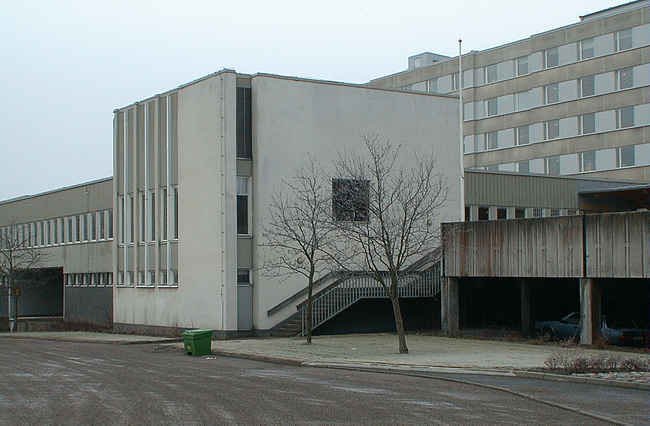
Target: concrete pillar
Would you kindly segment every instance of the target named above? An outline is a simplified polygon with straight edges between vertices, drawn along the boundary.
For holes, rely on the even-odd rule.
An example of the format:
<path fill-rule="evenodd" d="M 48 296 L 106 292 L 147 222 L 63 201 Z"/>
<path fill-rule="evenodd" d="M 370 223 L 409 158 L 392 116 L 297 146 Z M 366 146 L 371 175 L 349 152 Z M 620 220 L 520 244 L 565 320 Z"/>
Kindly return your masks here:
<path fill-rule="evenodd" d="M 446 277 L 442 279 L 441 292 L 441 318 L 443 334 L 450 336 L 455 336 L 459 334 L 459 279 L 456 277 Z"/>
<path fill-rule="evenodd" d="M 521 330 L 523 334 L 530 334 L 531 330 L 530 298 L 530 285 L 529 281 L 525 279 L 521 279 L 520 281 L 521 303 L 520 301 L 521 319 Z"/>
<path fill-rule="evenodd" d="M 596 279 L 590 278 L 580 278 L 580 290 L 581 320 L 582 326 L 580 338 L 580 344 L 590 345 L 595 344 L 600 337 L 601 315 L 601 291 L 600 284 Z"/>

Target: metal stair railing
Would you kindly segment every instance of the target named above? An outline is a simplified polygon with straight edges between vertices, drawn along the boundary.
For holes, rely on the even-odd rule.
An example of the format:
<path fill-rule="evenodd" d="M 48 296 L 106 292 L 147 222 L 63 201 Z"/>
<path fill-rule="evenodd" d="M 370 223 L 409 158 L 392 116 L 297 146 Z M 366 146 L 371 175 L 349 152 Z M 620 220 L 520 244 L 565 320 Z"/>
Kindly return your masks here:
<path fill-rule="evenodd" d="M 328 289 L 314 297 L 312 303 L 312 329 L 316 328 L 360 300 L 366 298 L 384 298 L 388 297 L 383 287 L 375 280 L 368 275 L 356 275 L 343 280 L 336 286 Z M 437 262 L 424 271 L 410 272 L 401 277 L 398 283 L 399 298 L 432 297 L 440 292 L 441 282 L 440 276 L 441 262 Z M 302 335 L 306 335 L 306 301 L 299 306 L 302 319 Z"/>

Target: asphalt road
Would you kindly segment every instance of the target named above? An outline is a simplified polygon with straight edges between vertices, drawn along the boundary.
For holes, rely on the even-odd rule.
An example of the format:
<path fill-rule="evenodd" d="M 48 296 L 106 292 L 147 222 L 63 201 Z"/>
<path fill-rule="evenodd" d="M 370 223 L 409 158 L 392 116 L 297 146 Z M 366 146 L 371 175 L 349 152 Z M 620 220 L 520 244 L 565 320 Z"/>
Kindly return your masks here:
<path fill-rule="evenodd" d="M 648 396 L 646 392 L 595 386 L 498 377 L 453 376 L 437 378 L 280 365 L 231 358 L 186 356 L 177 346 L 92 344 L 6 338 L 0 341 L 0 425 L 336 425 L 575 425 L 648 424 Z M 473 381 L 479 384 L 462 383 L 457 381 Z"/>

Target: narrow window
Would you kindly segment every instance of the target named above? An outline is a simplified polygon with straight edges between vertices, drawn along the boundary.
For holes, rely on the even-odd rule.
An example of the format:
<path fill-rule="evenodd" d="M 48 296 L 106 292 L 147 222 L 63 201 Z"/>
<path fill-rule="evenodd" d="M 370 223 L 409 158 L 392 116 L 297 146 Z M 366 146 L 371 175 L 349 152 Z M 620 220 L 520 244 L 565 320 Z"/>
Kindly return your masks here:
<path fill-rule="evenodd" d="M 146 198 L 145 193 L 143 190 L 140 194 L 140 232 L 140 242 L 146 242 Z"/>
<path fill-rule="evenodd" d="M 617 89 L 621 90 L 631 88 L 633 87 L 633 67 L 622 69 L 617 71 Z"/>
<path fill-rule="evenodd" d="M 83 241 L 88 241 L 89 239 L 89 225 L 88 216 L 89 215 L 85 214 L 83 216 Z"/>
<path fill-rule="evenodd" d="M 150 223 L 149 225 L 150 241 L 155 241 L 156 239 L 156 200 L 154 191 L 150 191 Z"/>
<path fill-rule="evenodd" d="M 529 160 L 525 160 L 517 163 L 518 171 L 518 172 L 523 173 L 529 173 L 530 171 L 530 164 Z"/>
<path fill-rule="evenodd" d="M 161 228 L 162 235 L 161 237 L 163 241 L 166 241 L 168 237 L 167 238 L 168 232 L 167 228 L 168 218 L 168 204 L 167 189 L 163 188 L 161 192 L 162 211 L 161 216 L 162 221 Z"/>
<path fill-rule="evenodd" d="M 528 58 L 529 57 L 526 56 L 518 58 L 515 60 L 516 68 L 516 75 L 519 76 L 525 75 L 529 73 L 528 62 Z"/>
<path fill-rule="evenodd" d="M 148 273 L 149 284 L 153 286 L 156 282 L 156 275 L 154 270 L 149 270 Z"/>
<path fill-rule="evenodd" d="M 590 76 L 587 76 L 580 79 L 579 82 L 580 96 L 583 97 L 591 96 L 595 94 L 595 90 L 594 75 Z"/>
<path fill-rule="evenodd" d="M 488 117 L 490 116 L 494 116 L 498 114 L 498 102 L 497 98 L 490 98 L 485 101 L 486 103 L 486 112 Z"/>
<path fill-rule="evenodd" d="M 53 224 L 53 243 L 54 245 L 58 245 L 59 241 L 59 219 L 54 219 Z"/>
<path fill-rule="evenodd" d="M 173 193 L 173 209 L 172 213 L 173 225 L 173 233 L 172 237 L 175 239 L 179 239 L 179 197 L 178 188 L 174 186 Z"/>
<path fill-rule="evenodd" d="M 620 31 L 616 33 L 616 51 L 620 51 L 630 49 L 633 47 L 633 36 L 632 29 L 626 29 Z"/>
<path fill-rule="evenodd" d="M 596 169 L 596 151 L 588 151 L 586 152 L 580 153 L 580 162 L 579 166 L 580 166 L 579 170 L 582 172 L 593 171 Z"/>
<path fill-rule="evenodd" d="M 99 215 L 99 238 L 103 241 L 106 237 L 105 228 L 105 212 L 100 210 Z"/>
<path fill-rule="evenodd" d="M 545 164 L 546 168 L 545 169 L 545 173 L 549 175 L 559 175 L 560 173 L 560 167 L 559 156 L 554 156 L 550 157 L 547 157 L 546 160 Z"/>
<path fill-rule="evenodd" d="M 497 149 L 498 147 L 498 133 L 497 131 L 493 131 L 485 134 L 487 149 Z"/>
<path fill-rule="evenodd" d="M 72 218 L 68 218 L 68 235 L 67 242 L 71 243 L 74 241 L 73 236 L 73 220 Z"/>
<path fill-rule="evenodd" d="M 248 235 L 248 222 L 249 218 L 248 209 L 248 178 L 242 177 L 237 177 L 237 233 L 241 235 Z"/>
<path fill-rule="evenodd" d="M 617 167 L 627 167 L 635 165 L 635 153 L 634 146 L 625 146 L 617 148 Z"/>
<path fill-rule="evenodd" d="M 168 284 L 167 275 L 167 270 L 165 269 L 161 269 L 160 272 L 160 284 L 162 285 L 166 285 Z"/>
<path fill-rule="evenodd" d="M 369 183 L 367 180 L 349 179 L 342 179 L 338 178 L 332 180 L 332 207 L 333 217 L 335 221 L 369 221 Z"/>
<path fill-rule="evenodd" d="M 485 80 L 486 84 L 489 83 L 497 81 L 497 65 L 489 65 L 491 66 L 486 66 L 484 69 L 485 76 Z"/>
<path fill-rule="evenodd" d="M 541 208 L 533 208 L 533 217 L 543 217 L 543 209 Z"/>
<path fill-rule="evenodd" d="M 179 283 L 179 271 L 177 270 L 171 270 L 171 278 L 172 280 L 171 284 L 174 285 L 178 285 Z"/>
<path fill-rule="evenodd" d="M 545 134 L 545 140 L 549 140 L 557 138 L 559 138 L 559 121 L 560 120 L 556 119 L 554 120 L 550 120 L 546 122 L 545 123 L 545 128 L 544 126 Z"/>
<path fill-rule="evenodd" d="M 460 87 L 459 82 L 459 74 L 458 72 L 451 74 L 452 80 L 452 91 L 456 91 L 459 90 Z"/>
<path fill-rule="evenodd" d="M 578 47 L 579 59 L 582 60 L 589 59 L 594 57 L 594 42 L 593 38 L 589 39 L 583 40 L 578 43 L 579 49 Z"/>
<path fill-rule="evenodd" d="M 544 87 L 544 103 L 547 104 L 557 103 L 559 100 L 559 85 L 556 83 L 552 84 L 551 84 Z"/>
<path fill-rule="evenodd" d="M 252 103 L 251 88 L 237 88 L 236 117 L 236 133 L 237 137 L 236 154 L 238 158 L 252 158 Z"/>
<path fill-rule="evenodd" d="M 135 242 L 135 198 L 132 194 L 129 197 L 129 218 L 128 222 L 129 232 L 129 243 L 131 244 Z M 133 280 L 129 283 L 133 284 Z"/>
<path fill-rule="evenodd" d="M 549 68 L 554 67 L 559 65 L 559 58 L 558 49 L 557 47 L 553 47 L 544 51 L 544 66 L 545 68 Z"/>
<path fill-rule="evenodd" d="M 113 210 L 108 210 L 107 225 L 108 229 L 107 238 L 112 239 L 113 237 Z"/>
<path fill-rule="evenodd" d="M 517 145 L 524 145 L 529 143 L 529 126 L 527 125 L 523 125 L 525 126 L 520 126 L 516 128 L 515 129 L 515 140 Z"/>
<path fill-rule="evenodd" d="M 585 114 L 581 116 L 579 121 L 580 127 L 580 134 L 589 134 L 595 132 L 595 113 L 588 113 L 590 114 Z"/>
<path fill-rule="evenodd" d="M 627 107 L 617 110 L 617 128 L 625 128 L 634 126 L 634 107 L 630 106 L 632 107 Z"/>
<path fill-rule="evenodd" d="M 520 110 L 529 109 L 530 107 L 530 99 L 529 92 L 527 91 L 523 91 L 514 94 L 514 102 L 515 110 L 519 111 Z"/>
<path fill-rule="evenodd" d="M 95 212 L 96 213 L 91 213 L 91 240 L 95 241 L 96 239 L 97 241 L 97 213 Z"/>
<path fill-rule="evenodd" d="M 560 216 L 560 209 L 550 209 L 550 216 L 552 217 L 556 217 Z"/>

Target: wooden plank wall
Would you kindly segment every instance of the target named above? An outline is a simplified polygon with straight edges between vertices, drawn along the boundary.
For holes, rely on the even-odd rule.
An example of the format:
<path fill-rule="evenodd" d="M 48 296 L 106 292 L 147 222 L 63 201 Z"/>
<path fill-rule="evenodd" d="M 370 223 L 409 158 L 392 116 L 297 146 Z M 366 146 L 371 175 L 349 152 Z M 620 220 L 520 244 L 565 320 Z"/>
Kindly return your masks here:
<path fill-rule="evenodd" d="M 586 216 L 585 225 L 587 260 L 587 276 L 595 278 L 650 278 L 650 212 L 618 213 Z"/>
<path fill-rule="evenodd" d="M 468 277 L 530 277 L 573 278 L 590 277 L 620 277 L 637 278 L 648 277 L 649 260 L 649 219 L 648 212 L 623 213 L 577 216 L 455 223 L 442 224 L 445 265 L 445 276 Z M 584 257 L 586 246 L 588 256 Z"/>

